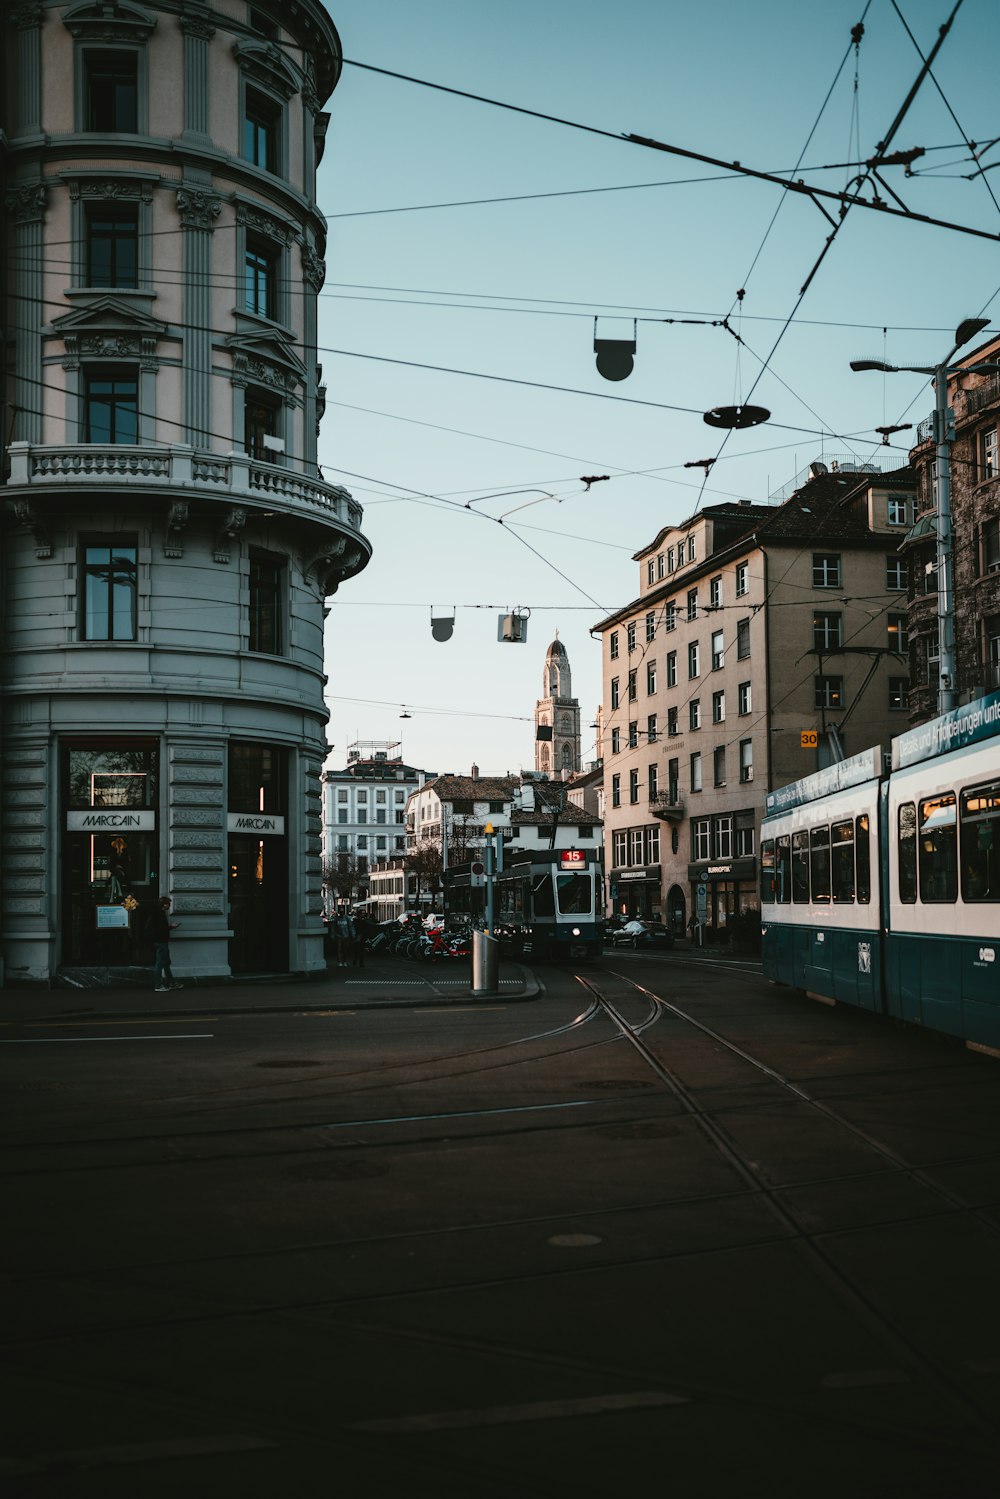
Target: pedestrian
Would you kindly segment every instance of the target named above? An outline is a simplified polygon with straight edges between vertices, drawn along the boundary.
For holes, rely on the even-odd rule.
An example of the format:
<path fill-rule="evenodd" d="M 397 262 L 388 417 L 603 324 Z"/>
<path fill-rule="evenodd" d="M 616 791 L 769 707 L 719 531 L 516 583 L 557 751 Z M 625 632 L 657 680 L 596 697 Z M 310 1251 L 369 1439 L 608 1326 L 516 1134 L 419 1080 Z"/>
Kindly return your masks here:
<path fill-rule="evenodd" d="M 334 934 L 336 942 L 337 960 L 337 967 L 347 967 L 347 956 L 352 950 L 352 944 L 356 934 L 356 928 L 353 919 L 344 907 L 338 907 L 337 913 L 334 923 Z"/>
<path fill-rule="evenodd" d="M 151 915 L 147 927 L 147 935 L 154 945 L 154 985 L 156 992 L 164 992 L 181 989 L 183 985 L 173 980 L 170 958 L 169 944 L 171 931 L 177 929 L 179 922 L 170 922 L 171 899 L 165 896 L 160 899 L 158 906 Z"/>
<path fill-rule="evenodd" d="M 367 941 L 371 930 L 371 924 L 367 916 L 362 913 L 354 916 L 355 934 L 353 948 L 353 967 L 364 967 Z"/>

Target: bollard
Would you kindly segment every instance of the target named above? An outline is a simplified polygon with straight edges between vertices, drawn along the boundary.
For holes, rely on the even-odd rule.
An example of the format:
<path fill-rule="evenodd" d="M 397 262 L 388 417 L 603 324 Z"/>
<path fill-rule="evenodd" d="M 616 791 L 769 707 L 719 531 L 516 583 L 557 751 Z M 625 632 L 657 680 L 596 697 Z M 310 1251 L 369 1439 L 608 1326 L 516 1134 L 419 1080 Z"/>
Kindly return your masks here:
<path fill-rule="evenodd" d="M 473 995 L 496 995 L 498 991 L 499 939 L 478 930 L 472 933 L 472 972 L 471 989 Z"/>

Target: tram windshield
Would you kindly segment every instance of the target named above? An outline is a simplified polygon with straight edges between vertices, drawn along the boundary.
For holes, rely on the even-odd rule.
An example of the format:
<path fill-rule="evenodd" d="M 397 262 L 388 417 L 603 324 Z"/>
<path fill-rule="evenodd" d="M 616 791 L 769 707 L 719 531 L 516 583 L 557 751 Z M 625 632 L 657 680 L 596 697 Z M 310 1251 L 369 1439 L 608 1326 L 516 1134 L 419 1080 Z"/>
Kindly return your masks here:
<path fill-rule="evenodd" d="M 590 914 L 592 910 L 592 892 L 593 880 L 586 873 L 558 874 L 556 878 L 558 906 L 561 914 Z"/>

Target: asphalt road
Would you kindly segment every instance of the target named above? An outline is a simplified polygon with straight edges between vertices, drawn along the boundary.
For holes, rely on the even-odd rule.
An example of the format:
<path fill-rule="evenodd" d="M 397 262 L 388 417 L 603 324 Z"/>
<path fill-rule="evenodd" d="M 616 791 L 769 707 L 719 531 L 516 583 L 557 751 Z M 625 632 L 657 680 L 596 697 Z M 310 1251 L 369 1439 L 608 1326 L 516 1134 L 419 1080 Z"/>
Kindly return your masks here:
<path fill-rule="evenodd" d="M 9 1492 L 43 1496 L 307 1495 L 570 1496 L 666 1491 L 684 1496 L 922 1496 L 995 1499 L 1000 1385 L 1000 1062 L 848 1010 L 824 1007 L 764 984 L 754 964 L 616 952 L 589 968 L 541 970 L 538 998 L 383 1007 L 334 976 L 283 1013 L 231 1012 L 211 994 L 193 1012 L 60 1015 L 54 1003 L 0 1026 L 3 1080 L 4 1266 L 15 1291 L 5 1323 L 6 1439 L 0 1472 Z"/>

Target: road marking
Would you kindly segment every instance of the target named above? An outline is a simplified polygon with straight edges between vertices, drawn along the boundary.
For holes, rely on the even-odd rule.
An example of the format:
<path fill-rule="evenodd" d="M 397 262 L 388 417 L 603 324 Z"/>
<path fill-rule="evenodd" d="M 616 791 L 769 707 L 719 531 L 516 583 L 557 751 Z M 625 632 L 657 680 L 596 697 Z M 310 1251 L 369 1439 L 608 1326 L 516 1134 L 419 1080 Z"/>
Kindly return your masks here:
<path fill-rule="evenodd" d="M 423 1007 L 420 1013 L 427 1014 L 438 1014 L 447 1013 L 451 1014 L 462 1013 L 481 1013 L 491 1011 L 506 1011 L 506 1006 L 488 1006 L 478 1005 L 461 1007 L 451 1004 L 447 1006 L 432 1007 L 428 1006 Z"/>
<path fill-rule="evenodd" d="M 171 1040 L 184 1039 L 214 1039 L 214 1033 L 182 1033 L 175 1035 L 99 1037 L 23 1038 L 25 1039 L 0 1040 L 0 1045 L 35 1044 L 72 1044 L 151 1041 L 167 1039 Z"/>
<path fill-rule="evenodd" d="M 149 1025 L 160 1023 L 190 1023 L 190 1014 L 172 1020 L 170 1016 L 160 1016 L 145 1018 L 116 1017 L 111 1019 L 89 1019 L 85 1018 L 73 1021 L 67 1020 L 61 1021 L 24 1022 L 25 1028 L 81 1028 L 87 1026 L 107 1026 L 120 1024 Z M 203 1020 L 217 1020 L 218 1016 L 204 1015 Z"/>
<path fill-rule="evenodd" d="M 321 1124 L 314 1127 L 327 1130 L 354 1129 L 363 1126 L 400 1124 L 414 1122 L 425 1122 L 468 1117 L 472 1118 L 571 1109 L 579 1107 L 595 1107 L 606 1104 L 608 1100 L 579 1100 L 552 1104 L 502 1107 L 495 1108 L 431 1113 L 411 1116 L 391 1116 L 349 1120 L 341 1122 Z"/>
<path fill-rule="evenodd" d="M 689 1398 L 665 1391 L 653 1390 L 571 1399 L 544 1401 L 514 1405 L 447 1411 L 358 1422 L 348 1429 L 403 1433 L 468 1428 L 560 1419 L 631 1409 L 680 1405 L 690 1403 Z"/>

